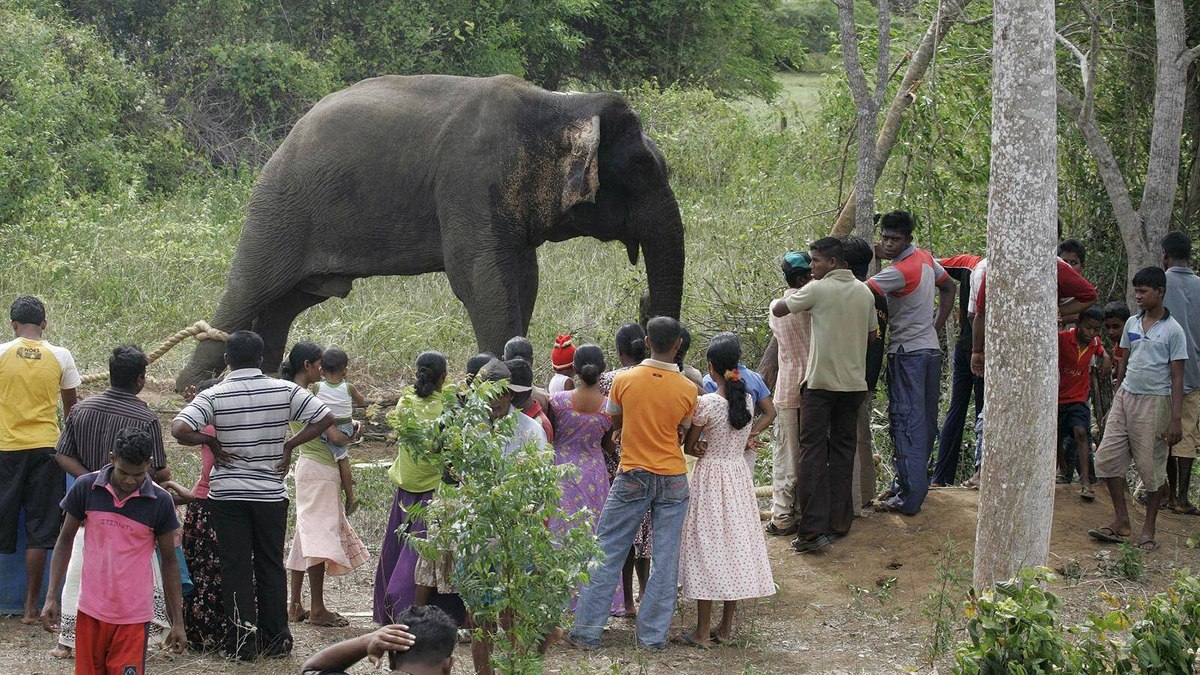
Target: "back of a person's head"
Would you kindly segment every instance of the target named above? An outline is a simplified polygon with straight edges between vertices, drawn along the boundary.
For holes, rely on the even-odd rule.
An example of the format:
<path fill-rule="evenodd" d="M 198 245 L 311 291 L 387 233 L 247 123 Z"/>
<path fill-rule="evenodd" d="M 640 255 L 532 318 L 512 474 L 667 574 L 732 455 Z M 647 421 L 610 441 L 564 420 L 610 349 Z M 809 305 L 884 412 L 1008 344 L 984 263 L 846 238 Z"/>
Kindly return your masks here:
<path fill-rule="evenodd" d="M 810 244 L 810 251 L 814 252 L 828 259 L 842 263 L 846 261 L 843 244 L 841 239 L 834 237 L 823 237 Z"/>
<path fill-rule="evenodd" d="M 521 359 L 532 365 L 534 357 L 534 353 L 533 346 L 530 340 L 523 336 L 515 336 L 505 344 L 503 352 L 503 360 L 508 361 L 517 358 Z"/>
<path fill-rule="evenodd" d="M 291 382 L 299 372 L 305 370 L 305 364 L 321 362 L 324 354 L 323 348 L 311 341 L 301 341 L 294 345 L 280 365 L 280 378 Z"/>
<path fill-rule="evenodd" d="M 680 346 L 676 354 L 676 361 L 682 371 L 683 366 L 683 362 L 690 349 L 692 341 L 692 336 L 689 329 L 681 323 L 680 326 Z"/>
<path fill-rule="evenodd" d="M 534 376 L 532 368 L 524 359 L 519 357 L 504 361 L 504 365 L 508 368 L 510 375 L 509 382 L 514 391 L 513 404 L 519 407 L 524 405 L 531 395 L 529 388 L 532 387 Z"/>
<path fill-rule="evenodd" d="M 416 374 L 414 388 L 416 395 L 421 398 L 427 398 L 435 391 L 447 373 L 448 367 L 447 358 L 442 353 L 435 351 L 426 351 L 419 355 L 416 361 Z"/>
<path fill-rule="evenodd" d="M 646 357 L 645 331 L 639 323 L 628 323 L 621 326 L 615 334 L 615 346 L 618 354 L 627 356 L 640 361 Z"/>
<path fill-rule="evenodd" d="M 1129 320 L 1131 313 L 1129 308 L 1124 301 L 1112 301 L 1104 306 L 1104 319 L 1115 318 L 1119 318 L 1123 321 Z"/>
<path fill-rule="evenodd" d="M 394 617 L 395 623 L 407 626 L 407 632 L 414 636 L 413 643 L 406 652 L 395 652 L 390 655 L 390 666 L 394 669 L 403 668 L 404 665 L 419 665 L 429 667 L 436 667 L 441 665 L 452 656 L 458 641 L 456 624 L 441 608 L 430 605 L 412 606 Z"/>
<path fill-rule="evenodd" d="M 1076 239 L 1068 239 L 1061 242 L 1057 249 L 1057 254 L 1060 258 L 1065 254 L 1074 254 L 1078 259 L 1081 265 L 1085 264 L 1086 260 L 1086 249 L 1083 243 Z"/>
<path fill-rule="evenodd" d="M 584 384 L 591 386 L 597 384 L 600 376 L 606 368 L 603 351 L 597 344 L 586 344 L 579 347 L 573 355 L 573 364 L 576 374 Z"/>
<path fill-rule="evenodd" d="M 1172 231 L 1163 238 L 1161 245 L 1164 254 L 1173 260 L 1180 261 L 1190 261 L 1191 257 L 1191 249 L 1192 245 L 1191 238 L 1185 233 L 1177 231 Z"/>
<path fill-rule="evenodd" d="M 845 262 L 856 278 L 861 280 L 866 279 L 871 263 L 874 258 L 874 251 L 870 244 L 860 237 L 850 235 L 842 238 L 842 250 L 845 257 Z"/>
<path fill-rule="evenodd" d="M 738 366 L 741 356 L 741 347 L 739 338 L 733 332 L 720 332 L 712 338 L 706 351 L 706 359 L 712 368 L 725 382 L 725 393 L 728 403 L 728 420 L 733 429 L 742 429 L 752 420 L 752 413 L 746 401 L 747 385 L 742 381 Z"/>
<path fill-rule="evenodd" d="M 800 282 L 811 275 L 811 256 L 806 252 L 789 251 L 785 254 L 781 263 L 781 268 L 785 281 L 789 287 L 795 288 L 800 286 Z"/>
<path fill-rule="evenodd" d="M 348 356 L 346 352 L 337 348 L 330 348 L 323 351 L 321 358 L 321 366 L 323 371 L 328 374 L 337 375 L 344 372 L 348 365 Z"/>
<path fill-rule="evenodd" d="M 113 349 L 109 359 L 109 365 L 110 385 L 117 388 L 128 389 L 135 387 L 139 378 L 145 375 L 149 362 L 146 356 L 136 345 L 121 345 Z"/>
<path fill-rule="evenodd" d="M 143 429 L 130 427 L 119 430 L 116 435 L 113 446 L 113 453 L 116 458 L 131 465 L 141 465 L 150 461 L 152 450 L 152 440 L 149 432 Z"/>
<path fill-rule="evenodd" d="M 1161 288 L 1165 289 L 1167 283 L 1166 279 L 1165 272 L 1162 268 L 1155 266 L 1149 266 L 1141 269 L 1134 276 L 1132 282 L 1132 286 L 1136 287 L 1157 288 Z"/>
<path fill-rule="evenodd" d="M 1103 324 L 1106 317 L 1106 311 L 1095 305 L 1091 305 L 1081 313 L 1079 318 L 1081 322 L 1084 320 L 1093 320 Z"/>
<path fill-rule="evenodd" d="M 682 326 L 679 321 L 673 318 L 664 316 L 659 316 L 650 319 L 647 323 L 646 331 L 653 350 L 662 353 L 669 352 L 682 337 Z"/>
<path fill-rule="evenodd" d="M 915 225 L 914 217 L 908 212 L 903 210 L 895 210 L 883 215 L 879 220 L 881 232 L 893 232 L 908 238 L 912 238 Z"/>
<path fill-rule="evenodd" d="M 255 332 L 246 330 L 241 330 L 233 333 L 228 336 L 225 347 L 226 360 L 231 369 L 248 368 L 257 368 L 261 364 L 264 350 L 264 343 L 261 337 Z"/>
<path fill-rule="evenodd" d="M 19 324 L 25 324 L 40 325 L 46 321 L 46 312 L 44 304 L 35 296 L 18 296 L 10 307 L 10 320 Z"/>
<path fill-rule="evenodd" d="M 469 358 L 466 365 L 466 371 L 469 378 L 473 378 L 480 370 L 484 366 L 497 357 L 489 352 L 482 352 Z"/>

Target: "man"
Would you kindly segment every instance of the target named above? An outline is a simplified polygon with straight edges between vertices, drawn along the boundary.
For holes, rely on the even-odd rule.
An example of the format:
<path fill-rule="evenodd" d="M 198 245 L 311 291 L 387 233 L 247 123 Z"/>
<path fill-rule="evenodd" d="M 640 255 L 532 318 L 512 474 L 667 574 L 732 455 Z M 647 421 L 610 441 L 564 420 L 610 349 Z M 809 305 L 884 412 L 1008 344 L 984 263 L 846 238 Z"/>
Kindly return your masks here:
<path fill-rule="evenodd" d="M 1182 327 L 1187 339 L 1188 355 L 1184 369 L 1183 431 L 1181 440 L 1171 448 L 1167 474 L 1168 480 L 1167 507 L 1181 514 L 1200 515 L 1200 510 L 1190 502 L 1190 480 L 1197 447 L 1200 443 L 1200 342 L 1200 280 L 1190 267 L 1191 241 L 1189 236 L 1181 232 L 1170 232 L 1162 241 L 1163 265 L 1166 270 L 1166 290 L 1164 305 L 1170 314 Z"/>
<path fill-rule="evenodd" d="M 145 386 L 145 374 L 149 361 L 140 349 L 129 344 L 115 347 L 109 358 L 110 387 L 100 394 L 87 398 L 75 405 L 66 419 L 57 445 L 55 458 L 63 470 L 76 479 L 101 469 L 109 463 L 112 449 L 120 432 L 128 428 L 144 430 L 150 441 L 150 476 L 158 485 L 170 480 L 158 416 L 137 395 Z M 62 619 L 58 647 L 51 653 L 60 658 L 69 657 L 75 645 L 77 607 L 84 564 L 86 528 L 82 528 L 76 536 L 62 594 Z M 162 624 L 150 622 L 150 644 L 162 641 Z M 167 617 L 160 586 L 154 596 L 155 605 L 162 609 L 160 616 Z"/>
<path fill-rule="evenodd" d="M 532 344 L 525 336 L 515 336 L 505 344 L 502 359 L 505 363 L 515 358 L 523 360 L 532 368 L 534 364 L 534 353 Z M 537 410 L 544 412 L 549 406 L 548 391 L 534 384 L 530 392 L 530 397 L 537 406 Z"/>
<path fill-rule="evenodd" d="M 554 439 L 554 432 L 550 421 L 543 409 L 532 396 L 534 373 L 528 362 L 521 358 L 513 358 L 503 362 L 511 374 L 508 388 L 512 393 L 512 405 L 529 417 L 540 424 L 548 441 L 552 443 Z"/>
<path fill-rule="evenodd" d="M 181 445 L 209 445 L 216 462 L 210 476 L 209 501 L 222 571 L 224 608 L 227 620 L 238 628 L 231 632 L 225 650 L 229 656 L 248 661 L 260 656 L 285 657 L 292 649 L 292 638 L 286 622 L 286 578 L 283 563 L 284 536 L 287 524 L 288 494 L 283 479 L 290 464 L 292 449 L 320 436 L 335 421 L 332 412 L 313 395 L 291 382 L 267 377 L 261 371 L 263 339 L 251 331 L 236 331 L 226 341 L 225 360 L 231 371 L 224 381 L 197 395 L 172 422 L 172 434 Z M 303 422 L 307 426 L 285 442 L 289 421 Z M 200 431 L 210 424 L 216 428 L 215 438 Z"/>
<path fill-rule="evenodd" d="M 941 351 L 938 337 L 953 306 L 956 284 L 928 252 L 913 246 L 914 220 L 907 211 L 893 211 L 880 218 L 881 234 L 880 256 L 893 262 L 866 282 L 873 292 L 887 298 L 889 321 L 888 368 L 890 430 L 894 449 L 895 482 L 877 506 L 878 510 L 911 516 L 919 512 L 929 488 L 928 464 L 935 434 L 940 388 Z M 935 287 L 939 293 L 936 319 L 933 310 Z"/>
<path fill-rule="evenodd" d="M 797 501 L 801 515 L 793 547 L 797 552 L 816 553 L 828 547 L 833 539 L 848 534 L 853 517 L 852 495 L 854 458 L 857 447 L 857 425 L 859 410 L 867 391 L 866 372 L 867 345 L 878 329 L 874 298 L 866 286 L 856 279 L 846 265 L 842 241 L 827 236 L 810 245 L 813 281 L 797 292 L 773 303 L 770 311 L 777 317 L 785 317 L 795 312 L 806 311 L 811 315 L 811 344 L 805 377 L 801 384 L 799 416 L 805 422 L 800 432 Z"/>
<path fill-rule="evenodd" d="M 9 309 L 15 339 L 0 345 L 0 553 L 10 554 L 16 552 L 18 519 L 23 508 L 25 515 L 25 547 L 26 594 L 22 622 L 30 626 L 40 622 L 39 606 L 47 551 L 55 546 L 61 521 L 59 504 L 65 493 L 65 479 L 62 470 L 54 459 L 54 447 L 59 437 L 57 406 L 61 398 L 64 418 L 68 416 L 77 399 L 76 389 L 82 381 L 70 351 L 44 341 L 43 334 L 47 326 L 45 306 L 33 296 L 20 296 Z"/>
<path fill-rule="evenodd" d="M 877 470 L 874 459 L 873 442 L 870 425 L 871 411 L 883 367 L 887 321 L 887 302 L 885 297 L 875 296 L 875 309 L 878 328 L 875 339 L 868 342 L 866 358 L 866 372 L 867 394 L 859 410 L 857 432 L 857 447 L 852 492 L 855 517 L 861 517 L 863 508 L 869 506 L 876 497 Z M 852 235 L 843 238 L 842 242 L 847 264 L 855 278 L 865 284 L 875 255 L 874 248 L 862 238 Z M 881 214 L 876 214 L 875 219 L 877 223 Z"/>
<path fill-rule="evenodd" d="M 613 381 L 607 410 L 613 418 L 614 429 L 621 432 L 622 450 L 619 470 L 600 518 L 596 534 L 605 558 L 581 591 L 569 643 L 587 649 L 598 647 L 626 555 L 646 511 L 650 510 L 654 535 L 654 561 L 637 618 L 637 633 L 640 646 L 653 649 L 665 648 L 676 601 L 680 539 L 689 499 L 684 457 L 680 447 L 679 431 L 690 427 L 697 400 L 697 386 L 681 374 L 674 360 L 682 343 L 680 322 L 668 317 L 655 317 L 648 322 L 646 339 L 651 355 L 641 365 L 618 373 Z"/>
<path fill-rule="evenodd" d="M 958 312 L 959 334 L 953 349 L 951 398 L 949 407 L 938 438 L 938 456 L 930 487 L 943 487 L 955 484 L 963 440 L 963 433 L 972 398 L 974 396 L 974 419 L 978 417 L 983 405 L 983 381 L 970 371 L 971 339 L 971 323 L 968 308 L 972 286 L 971 279 L 973 271 L 984 260 L 978 256 L 963 254 L 941 259 L 939 263 L 959 285 Z"/>

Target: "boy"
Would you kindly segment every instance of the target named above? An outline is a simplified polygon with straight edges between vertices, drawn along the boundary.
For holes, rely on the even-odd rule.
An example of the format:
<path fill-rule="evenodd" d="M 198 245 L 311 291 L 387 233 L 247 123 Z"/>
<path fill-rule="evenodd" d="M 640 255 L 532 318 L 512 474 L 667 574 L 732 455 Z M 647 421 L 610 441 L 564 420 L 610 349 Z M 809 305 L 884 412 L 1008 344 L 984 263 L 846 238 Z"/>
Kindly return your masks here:
<path fill-rule="evenodd" d="M 88 530 L 83 552 L 88 563 L 83 569 L 76 628 L 76 675 L 144 675 L 148 625 L 153 618 L 153 581 L 150 564 L 157 545 L 171 626 L 163 647 L 182 654 L 186 646 L 180 570 L 174 547 L 174 533 L 179 527 L 171 495 L 150 479 L 152 439 L 144 429 L 128 428 L 117 433 L 108 465 L 99 471 L 79 477 L 61 503 L 66 518 L 56 544 L 51 566 L 50 589 L 41 614 L 45 630 L 56 633 L 60 617 L 59 595 L 72 554 L 73 542 L 81 524 L 86 523 Z"/>
<path fill-rule="evenodd" d="M 768 311 L 768 323 L 778 346 L 778 366 L 774 400 L 777 413 L 775 432 L 776 437 L 772 462 L 772 495 L 771 519 L 766 528 L 767 534 L 775 536 L 794 536 L 797 531 L 795 500 L 799 454 L 799 412 L 800 384 L 806 371 L 811 331 L 811 316 L 806 310 L 784 317 L 778 317 Z M 782 301 L 798 292 L 811 281 L 811 256 L 806 252 L 789 251 L 784 257 L 781 268 L 787 286 Z"/>
<path fill-rule="evenodd" d="M 387 656 L 389 671 L 416 675 L 449 675 L 453 669 L 453 653 L 458 641 L 456 625 L 444 611 L 434 606 L 413 606 L 396 617 L 396 624 L 385 626 L 369 634 L 341 642 L 326 648 L 310 657 L 302 667 L 301 675 L 340 675 L 364 658 L 377 665 Z"/>
<path fill-rule="evenodd" d="M 1168 486 L 1167 507 L 1180 514 L 1200 515 L 1200 510 L 1190 502 L 1189 494 L 1191 473 L 1200 439 L 1200 280 L 1190 267 L 1191 251 L 1191 238 L 1181 232 L 1171 232 L 1162 240 L 1163 264 L 1166 270 L 1167 286 L 1164 302 L 1166 308 L 1183 329 L 1187 340 L 1189 357 L 1185 366 L 1184 381 L 1183 434 L 1181 441 L 1171 448 L 1168 463 Z"/>
<path fill-rule="evenodd" d="M 1166 285 L 1165 271 L 1157 267 L 1147 267 L 1139 271 L 1133 278 L 1134 293 L 1140 312 L 1126 322 L 1120 345 L 1129 351 L 1128 359 L 1118 365 L 1116 381 L 1119 385 L 1106 425 L 1106 433 L 1096 453 L 1096 474 L 1105 480 L 1114 506 L 1114 519 L 1110 524 L 1088 531 L 1090 536 L 1100 541 L 1124 543 L 1132 532 L 1126 501 L 1126 475 L 1132 459 L 1147 490 L 1146 514 L 1142 530 L 1133 545 L 1146 551 L 1156 550 L 1155 521 L 1163 495 L 1169 447 L 1181 440 L 1184 367 L 1188 357 L 1186 334 L 1162 303 Z"/>
<path fill-rule="evenodd" d="M 1086 258 L 1086 250 L 1081 241 L 1074 239 L 1068 239 L 1061 242 L 1057 249 L 1057 257 L 1066 264 L 1079 275 L 1083 276 L 1083 269 Z M 1069 327 L 1077 321 L 1082 312 L 1067 313 L 1060 310 L 1060 327 Z M 1060 299 L 1060 305 L 1069 304 L 1074 298 L 1067 297 Z"/>
<path fill-rule="evenodd" d="M 1107 357 L 1098 337 L 1102 325 L 1103 313 L 1099 308 L 1090 307 L 1081 314 L 1077 325 L 1073 328 L 1059 332 L 1058 339 L 1059 358 L 1058 363 L 1059 377 L 1057 448 L 1060 483 L 1070 483 L 1072 472 L 1067 444 L 1073 439 L 1075 453 L 1078 457 L 1078 468 L 1081 486 L 1080 498 L 1090 502 L 1095 499 L 1089 468 L 1091 416 L 1087 401 L 1090 390 L 1090 371 L 1093 360 L 1098 358 L 1105 361 L 1100 370 L 1107 373 Z"/>
<path fill-rule="evenodd" d="M 968 307 L 972 288 L 971 277 L 983 258 L 969 254 L 960 254 L 937 261 L 959 285 L 958 312 L 959 334 L 954 346 L 952 356 L 952 379 L 950 404 L 938 437 L 938 457 L 929 487 L 945 487 L 955 484 L 965 425 L 972 397 L 974 397 L 974 412 L 973 419 L 978 417 L 983 405 L 983 381 L 970 372 L 970 356 L 972 339 L 971 326 Z"/>
<path fill-rule="evenodd" d="M 1125 350 L 1120 346 L 1121 338 L 1125 325 L 1131 315 L 1129 308 L 1123 301 L 1112 301 L 1104 306 L 1104 333 L 1110 344 L 1114 366 L 1125 358 Z"/>

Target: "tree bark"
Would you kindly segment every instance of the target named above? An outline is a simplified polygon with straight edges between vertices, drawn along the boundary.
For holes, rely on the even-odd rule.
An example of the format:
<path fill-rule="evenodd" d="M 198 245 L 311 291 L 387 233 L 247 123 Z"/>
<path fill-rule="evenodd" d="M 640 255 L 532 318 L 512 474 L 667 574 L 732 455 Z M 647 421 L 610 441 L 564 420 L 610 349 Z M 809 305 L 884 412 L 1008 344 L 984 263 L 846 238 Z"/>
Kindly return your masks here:
<path fill-rule="evenodd" d="M 875 139 L 880 105 L 886 90 L 890 19 L 890 8 L 887 0 L 878 0 L 880 34 L 876 86 L 874 93 L 870 90 L 862 64 L 858 48 L 859 39 L 854 12 L 854 0 L 834 0 L 838 10 L 840 39 L 843 57 L 843 64 L 856 111 L 857 148 L 856 153 L 856 173 L 852 195 L 858 215 L 855 219 L 855 229 L 859 236 L 869 235 L 873 228 L 873 190 L 876 172 L 876 160 L 873 143 Z"/>
<path fill-rule="evenodd" d="M 987 239 L 989 243 L 988 297 L 986 309 L 986 407 L 985 444 L 975 552 L 974 583 L 980 590 L 1012 577 L 1022 568 L 1044 564 L 1048 555 L 1054 495 L 1057 378 L 1029 375 L 1056 370 L 1056 338 L 1054 250 L 1057 197 L 1054 0 L 995 0 L 994 7 L 992 150 Z"/>

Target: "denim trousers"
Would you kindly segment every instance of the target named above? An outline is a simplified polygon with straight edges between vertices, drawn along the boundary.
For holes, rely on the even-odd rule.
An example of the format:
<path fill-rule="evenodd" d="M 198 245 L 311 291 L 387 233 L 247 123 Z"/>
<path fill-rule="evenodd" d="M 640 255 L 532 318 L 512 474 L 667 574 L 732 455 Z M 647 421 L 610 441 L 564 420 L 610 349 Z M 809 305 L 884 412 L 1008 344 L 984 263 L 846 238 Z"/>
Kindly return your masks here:
<path fill-rule="evenodd" d="M 969 345 L 956 344 L 953 354 L 952 385 L 949 408 L 939 436 L 937 462 L 933 473 L 932 482 L 947 485 L 955 485 L 960 457 L 965 425 L 973 396 L 975 417 L 981 412 L 983 404 L 983 379 L 974 375 L 970 369 L 971 349 Z"/>
<path fill-rule="evenodd" d="M 687 475 L 657 475 L 641 469 L 632 469 L 616 476 L 598 523 L 597 536 L 604 558 L 599 564 L 593 563 L 589 581 L 581 590 L 570 637 L 577 643 L 598 647 L 611 607 L 612 599 L 635 534 L 647 510 L 651 513 L 653 529 L 653 552 L 652 567 L 637 617 L 638 645 L 651 648 L 665 647 L 676 604 L 679 552 L 682 529 L 689 502 Z"/>
<path fill-rule="evenodd" d="M 919 511 L 928 492 L 929 481 L 928 464 L 935 432 L 939 398 L 941 354 L 939 350 L 926 349 L 888 354 L 889 401 L 889 418 L 894 449 L 896 505 L 901 513 L 912 515 Z"/>

